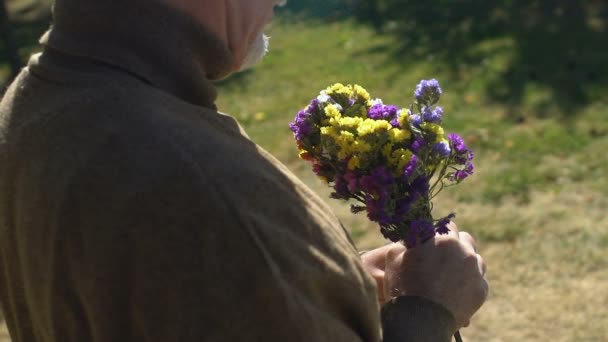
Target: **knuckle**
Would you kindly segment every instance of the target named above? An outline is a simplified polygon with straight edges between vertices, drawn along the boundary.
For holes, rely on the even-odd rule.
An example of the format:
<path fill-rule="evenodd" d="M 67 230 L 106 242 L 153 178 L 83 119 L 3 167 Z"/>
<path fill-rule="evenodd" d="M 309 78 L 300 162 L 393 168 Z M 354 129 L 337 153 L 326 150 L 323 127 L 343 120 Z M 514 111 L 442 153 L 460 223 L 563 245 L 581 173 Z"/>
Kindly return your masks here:
<path fill-rule="evenodd" d="M 405 249 L 403 246 L 399 246 L 393 245 L 387 250 L 386 254 L 386 258 L 390 260 L 397 258 L 400 254 L 404 253 Z"/>
<path fill-rule="evenodd" d="M 468 251 L 465 251 L 464 254 L 464 261 L 466 264 L 467 265 L 473 265 L 477 266 L 478 264 L 478 257 L 476 253 Z"/>
<path fill-rule="evenodd" d="M 469 233 L 467 232 L 460 232 L 461 237 L 462 237 L 466 239 L 471 242 L 471 243 L 476 244 L 477 242 L 473 236 Z"/>
<path fill-rule="evenodd" d="M 460 240 L 452 236 L 440 236 L 436 238 L 436 247 L 439 248 L 452 248 L 456 247 L 460 244 Z"/>
<path fill-rule="evenodd" d="M 483 258 L 480 254 L 477 254 L 478 263 L 483 276 L 487 271 L 487 266 Z"/>
<path fill-rule="evenodd" d="M 473 253 L 471 253 L 467 251 L 464 256 L 463 259 L 463 266 L 464 270 L 468 273 L 475 274 L 479 274 L 480 278 L 481 277 L 482 269 L 479 268 L 484 266 L 483 265 L 479 263 L 478 259 L 477 254 Z"/>
<path fill-rule="evenodd" d="M 483 278 L 480 288 L 480 296 L 482 300 L 482 303 L 485 302 L 489 295 L 490 290 L 489 289 L 489 284 L 485 278 Z"/>

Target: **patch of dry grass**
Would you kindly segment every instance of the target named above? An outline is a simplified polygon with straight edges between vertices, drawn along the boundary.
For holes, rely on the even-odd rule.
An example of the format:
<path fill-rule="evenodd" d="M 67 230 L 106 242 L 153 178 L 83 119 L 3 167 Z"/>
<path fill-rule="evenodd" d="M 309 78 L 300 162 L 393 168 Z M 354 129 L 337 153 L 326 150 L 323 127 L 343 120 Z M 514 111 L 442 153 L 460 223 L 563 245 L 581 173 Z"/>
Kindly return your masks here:
<path fill-rule="evenodd" d="M 534 191 L 530 196 L 530 200 L 524 204 L 517 199 L 504 199 L 501 204 L 485 204 L 481 202 L 459 202 L 448 193 L 443 194 L 435 206 L 439 212 L 457 211 L 459 215 L 456 220 L 460 228 L 472 232 L 479 239 L 479 249 L 488 264 L 488 276 L 491 286 L 491 294 L 486 304 L 475 317 L 470 327 L 461 332 L 467 341 L 608 341 L 608 280 L 606 252 L 608 245 L 608 219 L 605 214 L 608 200 L 604 194 L 584 185 L 572 184 L 559 192 L 549 191 Z M 385 243 L 374 225 L 367 223 L 365 217 L 358 217 L 349 213 L 346 206 L 332 200 L 330 203 L 347 226 L 351 227 L 361 249 L 373 248 Z M 323 195 L 329 192 L 319 185 L 320 181 L 315 180 L 310 184 Z"/>

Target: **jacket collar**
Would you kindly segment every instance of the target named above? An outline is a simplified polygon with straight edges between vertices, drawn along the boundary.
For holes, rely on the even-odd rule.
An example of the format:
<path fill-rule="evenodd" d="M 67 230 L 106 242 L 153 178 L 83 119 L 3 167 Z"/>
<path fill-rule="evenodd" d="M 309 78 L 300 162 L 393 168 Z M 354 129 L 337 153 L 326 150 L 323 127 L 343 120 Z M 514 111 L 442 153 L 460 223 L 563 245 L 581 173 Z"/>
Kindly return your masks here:
<path fill-rule="evenodd" d="M 233 56 L 226 45 L 200 25 L 185 15 L 157 0 L 56 0 L 53 13 L 54 23 L 52 27 L 40 40 L 43 45 L 64 54 L 110 65 L 128 72 L 149 83 L 193 104 L 215 109 L 216 90 L 210 81 L 228 76 L 233 64 Z"/>

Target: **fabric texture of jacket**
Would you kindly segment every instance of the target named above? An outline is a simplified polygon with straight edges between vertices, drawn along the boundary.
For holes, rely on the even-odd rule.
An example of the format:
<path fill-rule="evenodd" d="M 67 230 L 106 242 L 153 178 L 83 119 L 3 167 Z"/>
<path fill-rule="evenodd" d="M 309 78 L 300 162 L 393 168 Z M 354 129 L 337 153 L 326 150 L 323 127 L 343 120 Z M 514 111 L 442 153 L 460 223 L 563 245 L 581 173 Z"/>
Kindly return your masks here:
<path fill-rule="evenodd" d="M 219 113 L 215 107 L 215 89 L 209 80 L 226 76 L 233 62 L 229 49 L 202 28 L 155 0 L 56 0 L 53 28 L 41 39 L 45 50 L 33 57 L 5 94 L 0 107 L 0 300 L 14 342 L 125 341 L 381 341 L 380 316 L 373 279 L 364 270 L 354 245 L 329 207 L 271 155 L 251 141 L 232 117 Z M 418 310 L 431 310 L 450 325 L 449 314 L 433 303 L 417 303 Z"/>

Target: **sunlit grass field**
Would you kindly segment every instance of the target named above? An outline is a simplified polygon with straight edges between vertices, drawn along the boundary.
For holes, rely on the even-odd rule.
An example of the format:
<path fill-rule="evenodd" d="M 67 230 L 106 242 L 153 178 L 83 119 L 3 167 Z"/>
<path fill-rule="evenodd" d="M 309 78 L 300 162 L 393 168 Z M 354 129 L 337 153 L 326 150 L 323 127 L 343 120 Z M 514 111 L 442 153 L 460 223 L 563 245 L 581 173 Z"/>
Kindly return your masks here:
<path fill-rule="evenodd" d="M 605 100 L 599 99 L 578 107 L 575 112 L 568 112 L 551 102 L 553 94 L 541 85 L 530 84 L 521 103 L 507 105 L 490 101 L 486 95 L 490 84 L 500 84 L 500 77 L 512 40 L 482 41 L 474 48 L 488 51 L 483 64 L 464 65 L 456 71 L 433 61 L 432 57 L 405 64 L 390 51 L 397 43 L 394 36 L 378 34 L 366 27 L 349 22 L 324 23 L 283 20 L 271 27 L 272 49 L 264 63 L 253 70 L 220 84 L 219 109 L 238 118 L 255 141 L 276 155 L 328 201 L 348 227 L 360 248 L 364 249 L 385 244 L 376 227 L 362 215 L 351 215 L 346 204 L 327 198 L 330 191 L 312 175 L 308 165 L 299 159 L 287 124 L 297 111 L 323 88 L 333 82 L 358 83 L 366 87 L 372 95 L 402 106 L 410 104 L 414 87 L 420 79 L 433 77 L 440 80 L 445 94 L 440 103 L 446 110 L 444 125 L 448 130 L 462 133 L 476 152 L 476 175 L 461 185 L 444 191 L 435 202 L 437 213 L 457 212 L 458 227 L 471 232 L 478 238 L 481 252 L 489 265 L 488 275 L 491 285 L 491 296 L 470 327 L 462 331 L 464 339 L 472 341 L 608 341 L 608 221 L 605 212 L 608 207 L 608 178 L 605 174 L 608 166 L 608 113 Z"/>
<path fill-rule="evenodd" d="M 271 51 L 263 63 L 254 69 L 218 83 L 220 94 L 218 105 L 220 110 L 236 117 L 246 129 L 253 140 L 277 156 L 330 204 L 348 228 L 360 249 L 366 249 L 385 244 L 378 230 L 364 215 L 351 215 L 347 204 L 327 198 L 330 191 L 322 182 L 315 178 L 306 163 L 298 159 L 288 123 L 301 108 L 322 89 L 333 82 L 360 83 L 375 97 L 382 97 L 385 102 L 405 106 L 410 103 L 415 85 L 423 78 L 439 78 L 445 94 L 440 103 L 446 111 L 444 125 L 447 130 L 461 133 L 476 152 L 476 174 L 461 185 L 444 191 L 434 203 L 438 214 L 456 211 L 459 228 L 472 233 L 479 241 L 479 248 L 487 263 L 491 290 L 489 300 L 462 334 L 466 341 L 608 341 L 608 220 L 605 213 L 608 206 L 608 178 L 605 174 L 608 166 L 608 101 L 598 95 L 587 103 L 566 109 L 554 103 L 554 94 L 542 85 L 530 82 L 519 103 L 495 102 L 488 97 L 488 88 L 500 86 L 505 64 L 510 58 L 514 42 L 507 38 L 479 42 L 472 49 L 484 55 L 483 62 L 453 67 L 435 61 L 432 54 L 420 59 L 405 58 L 406 52 L 395 53 L 399 41 L 394 35 L 377 33 L 369 28 L 350 21 L 325 22 L 284 17 L 270 27 Z M 0 342 L 6 333 L 0 326 Z"/>

